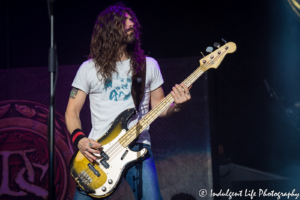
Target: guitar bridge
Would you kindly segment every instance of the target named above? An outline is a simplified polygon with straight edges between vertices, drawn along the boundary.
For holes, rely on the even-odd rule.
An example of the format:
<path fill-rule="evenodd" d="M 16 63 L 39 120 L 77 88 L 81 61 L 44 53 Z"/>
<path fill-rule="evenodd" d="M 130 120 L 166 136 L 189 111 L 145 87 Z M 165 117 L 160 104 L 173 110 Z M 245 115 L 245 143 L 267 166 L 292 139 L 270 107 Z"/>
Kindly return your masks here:
<path fill-rule="evenodd" d="M 82 171 L 79 175 L 77 179 L 76 179 L 79 183 L 81 185 L 89 185 L 92 181 L 92 180 L 88 174 L 84 171 Z"/>

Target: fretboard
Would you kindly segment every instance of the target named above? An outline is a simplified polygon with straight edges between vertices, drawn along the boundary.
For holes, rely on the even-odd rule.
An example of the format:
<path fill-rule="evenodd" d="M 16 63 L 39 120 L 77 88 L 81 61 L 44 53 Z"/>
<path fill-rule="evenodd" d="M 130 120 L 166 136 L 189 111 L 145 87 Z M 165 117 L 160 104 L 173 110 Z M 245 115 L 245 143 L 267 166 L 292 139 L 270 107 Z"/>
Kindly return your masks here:
<path fill-rule="evenodd" d="M 139 136 L 141 132 L 147 128 L 155 119 L 173 103 L 173 98 L 171 94 L 168 94 L 161 102 L 150 111 L 135 125 L 126 132 L 119 140 L 122 146 L 126 147 Z M 208 69 L 203 66 L 200 66 L 188 77 L 182 82 L 188 87 L 194 83 L 194 82 Z"/>

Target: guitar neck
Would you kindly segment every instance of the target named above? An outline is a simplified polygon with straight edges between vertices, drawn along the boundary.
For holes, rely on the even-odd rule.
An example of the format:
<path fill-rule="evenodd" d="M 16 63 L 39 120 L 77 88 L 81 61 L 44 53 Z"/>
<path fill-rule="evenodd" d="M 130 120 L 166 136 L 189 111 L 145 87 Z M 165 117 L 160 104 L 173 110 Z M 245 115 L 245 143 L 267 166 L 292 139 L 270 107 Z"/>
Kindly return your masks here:
<path fill-rule="evenodd" d="M 171 94 L 168 94 L 162 101 L 144 116 L 138 123 L 128 130 L 126 134 L 119 139 L 119 141 L 122 145 L 122 146 L 126 147 L 139 136 L 141 132 L 147 128 L 156 118 L 172 104 L 174 100 Z M 183 81 L 184 84 L 188 87 L 194 83 L 194 82 L 208 69 L 203 66 L 199 66 L 192 74 Z"/>
<path fill-rule="evenodd" d="M 126 132 L 119 140 L 120 143 L 125 147 L 126 147 L 139 136 L 141 132 L 147 128 L 157 117 L 173 103 L 173 98 L 171 94 L 168 94 L 158 105 L 149 112 L 135 125 Z M 188 77 L 182 82 L 188 87 L 193 83 L 207 70 L 211 68 L 217 68 L 227 53 L 233 53 L 236 49 L 236 43 L 230 42 L 224 45 L 208 55 L 200 60 L 200 66 Z"/>

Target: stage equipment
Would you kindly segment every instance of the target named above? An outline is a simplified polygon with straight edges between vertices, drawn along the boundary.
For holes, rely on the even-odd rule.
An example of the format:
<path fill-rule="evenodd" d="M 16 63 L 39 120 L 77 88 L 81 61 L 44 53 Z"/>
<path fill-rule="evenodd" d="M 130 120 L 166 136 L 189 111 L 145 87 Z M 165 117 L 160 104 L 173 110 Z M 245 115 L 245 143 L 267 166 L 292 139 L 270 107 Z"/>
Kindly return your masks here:
<path fill-rule="evenodd" d="M 49 156 L 49 199 L 52 200 L 56 199 L 55 194 L 55 188 L 54 184 L 55 176 L 54 166 L 55 152 L 55 134 L 54 136 L 55 128 L 55 89 L 57 81 L 57 71 L 58 65 L 56 51 L 56 47 L 54 37 L 54 0 L 47 0 L 48 10 L 50 21 L 50 35 L 51 45 L 49 49 L 48 66 L 48 70 L 50 74 L 50 93 L 49 106 L 48 129 L 48 134 Z"/>
<path fill-rule="evenodd" d="M 275 90 L 269 86 L 268 82 L 264 79 L 264 83 L 267 90 L 270 95 L 271 98 L 275 97 L 275 99 L 279 104 L 282 108 L 293 125 L 296 130 L 299 131 L 300 131 L 300 117 L 295 114 L 291 108 L 286 108 L 280 100 L 276 94 Z"/>

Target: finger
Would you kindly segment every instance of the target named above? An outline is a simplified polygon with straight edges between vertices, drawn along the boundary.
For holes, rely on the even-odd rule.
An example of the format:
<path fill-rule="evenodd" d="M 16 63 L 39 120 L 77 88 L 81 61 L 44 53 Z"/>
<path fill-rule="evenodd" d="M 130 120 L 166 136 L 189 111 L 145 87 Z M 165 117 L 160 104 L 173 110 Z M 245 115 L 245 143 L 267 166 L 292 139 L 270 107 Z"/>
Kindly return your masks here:
<path fill-rule="evenodd" d="M 184 94 L 184 89 L 182 88 L 183 87 L 177 84 L 175 86 L 181 96 L 182 95 Z"/>
<path fill-rule="evenodd" d="M 100 153 L 100 151 L 98 150 L 92 149 L 94 148 L 89 148 L 88 152 L 89 151 L 91 153 L 101 154 Z"/>
<path fill-rule="evenodd" d="M 99 149 L 103 146 L 101 144 L 91 139 L 89 145 L 91 147 L 95 149 Z"/>
<path fill-rule="evenodd" d="M 93 162 L 93 159 L 89 157 L 89 155 L 85 153 L 84 156 L 91 162 Z"/>
<path fill-rule="evenodd" d="M 183 83 L 180 84 L 180 85 L 186 94 L 188 92 L 189 90 L 185 84 Z"/>
<path fill-rule="evenodd" d="M 176 83 L 176 88 L 179 92 L 180 90 L 178 97 L 178 102 L 176 103 L 182 103 L 187 101 L 187 98 L 184 90 L 181 85 L 177 85 Z"/>
<path fill-rule="evenodd" d="M 87 148 L 87 151 L 85 151 L 85 156 L 89 158 L 90 159 L 91 159 L 93 160 L 91 161 L 96 160 L 96 157 L 92 155 L 94 154 L 89 153 L 93 150 L 91 148 Z"/>
<path fill-rule="evenodd" d="M 182 103 L 187 101 L 188 99 L 186 92 L 190 92 L 189 91 L 187 87 L 184 83 L 180 83 L 182 84 L 178 85 L 179 90 L 180 89 L 182 93 L 181 98 L 180 98 Z"/>
<path fill-rule="evenodd" d="M 188 87 L 189 91 L 192 87 L 192 85 L 191 85 Z M 184 83 L 179 84 L 182 86 L 184 86 L 185 85 L 186 86 Z"/>
<path fill-rule="evenodd" d="M 175 95 L 174 91 L 171 91 L 171 94 L 175 102 L 175 99 L 177 99 L 176 95 Z"/>
<path fill-rule="evenodd" d="M 192 98 L 191 97 L 189 90 L 185 84 L 183 83 L 181 84 L 185 91 L 186 98 L 188 99 Z"/>
<path fill-rule="evenodd" d="M 174 93 L 176 97 L 177 98 L 181 97 L 180 96 L 179 92 L 176 87 L 174 87 L 172 88 Z"/>
<path fill-rule="evenodd" d="M 86 149 L 82 148 L 84 149 L 80 149 L 80 152 L 91 162 L 93 162 L 93 160 L 91 156 L 88 152 L 88 151 L 87 147 Z"/>
<path fill-rule="evenodd" d="M 85 153 L 85 157 L 91 162 L 93 162 L 94 161 L 92 157 L 90 155 L 86 154 Z"/>
<path fill-rule="evenodd" d="M 183 89 L 185 96 L 188 91 L 189 93 L 189 90 L 185 84 L 183 83 L 180 84 L 181 88 L 182 86 L 182 91 Z"/>

